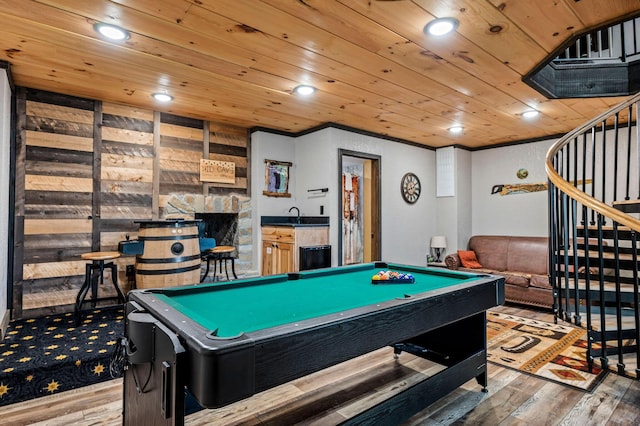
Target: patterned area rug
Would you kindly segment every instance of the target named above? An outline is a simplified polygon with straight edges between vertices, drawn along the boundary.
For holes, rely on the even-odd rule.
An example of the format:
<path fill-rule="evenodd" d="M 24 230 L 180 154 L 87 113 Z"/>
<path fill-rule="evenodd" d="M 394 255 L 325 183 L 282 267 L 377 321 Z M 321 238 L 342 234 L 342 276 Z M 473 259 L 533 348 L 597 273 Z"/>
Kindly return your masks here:
<path fill-rule="evenodd" d="M 491 362 L 586 391 L 592 391 L 601 381 L 607 373 L 595 365 L 590 372 L 586 360 L 586 331 L 561 322 L 555 324 L 494 312 L 487 312 L 487 330 L 488 360 Z"/>
<path fill-rule="evenodd" d="M 118 338 L 124 334 L 124 314 L 122 308 L 104 308 L 83 313 L 81 324 L 76 327 L 73 314 L 62 314 L 30 319 L 17 320 L 10 322 L 5 339 L 0 342 L 0 406 L 11 404 L 84 386 L 112 379 L 109 369 L 110 361 L 118 342 Z"/>

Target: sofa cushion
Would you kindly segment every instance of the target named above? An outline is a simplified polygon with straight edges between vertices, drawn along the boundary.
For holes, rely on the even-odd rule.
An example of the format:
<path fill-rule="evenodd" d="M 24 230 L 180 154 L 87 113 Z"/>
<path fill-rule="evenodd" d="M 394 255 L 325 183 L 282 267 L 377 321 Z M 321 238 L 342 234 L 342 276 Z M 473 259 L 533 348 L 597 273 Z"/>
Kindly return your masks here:
<path fill-rule="evenodd" d="M 547 275 L 549 258 L 548 238 L 544 237 L 510 237 L 507 260 L 506 271 L 525 271 L 530 274 Z"/>
<path fill-rule="evenodd" d="M 530 283 L 531 274 L 522 273 L 514 272 L 507 271 L 500 274 L 505 277 L 505 283 L 515 285 L 521 287 L 529 287 Z"/>
<path fill-rule="evenodd" d="M 463 267 L 475 269 L 484 267 L 478 261 L 475 252 L 471 250 L 458 250 L 458 255 L 461 263 Z"/>
<path fill-rule="evenodd" d="M 549 277 L 546 275 L 532 275 L 530 281 L 530 285 L 533 287 L 544 289 L 552 289 L 552 288 L 549 282 Z"/>
<path fill-rule="evenodd" d="M 507 256 L 509 245 L 509 237 L 501 236 L 472 236 L 469 241 L 468 248 L 476 253 L 477 258 L 484 268 L 491 269 L 497 271 L 503 271 L 507 270 Z"/>

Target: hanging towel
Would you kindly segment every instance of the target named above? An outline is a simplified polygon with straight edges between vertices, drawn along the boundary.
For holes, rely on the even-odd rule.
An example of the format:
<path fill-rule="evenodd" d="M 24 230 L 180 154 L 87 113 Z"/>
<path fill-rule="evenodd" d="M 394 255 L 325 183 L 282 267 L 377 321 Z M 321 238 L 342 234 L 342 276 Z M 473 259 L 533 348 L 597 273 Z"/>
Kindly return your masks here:
<path fill-rule="evenodd" d="M 345 188 L 343 188 L 347 191 L 351 191 L 353 190 L 352 183 L 352 178 L 350 173 L 345 173 Z"/>

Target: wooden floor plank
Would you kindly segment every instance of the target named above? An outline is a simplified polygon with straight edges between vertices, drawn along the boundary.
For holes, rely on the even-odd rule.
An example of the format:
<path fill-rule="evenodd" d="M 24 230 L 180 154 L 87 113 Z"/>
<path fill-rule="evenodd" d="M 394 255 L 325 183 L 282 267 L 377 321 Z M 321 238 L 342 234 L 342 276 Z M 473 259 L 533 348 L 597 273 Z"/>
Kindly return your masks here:
<path fill-rule="evenodd" d="M 597 387 L 597 391 L 592 394 L 585 394 L 574 406 L 565 418 L 570 424 L 607 424 L 610 420 L 615 408 L 618 404 L 631 384 L 632 380 L 624 377 L 609 373 L 603 382 Z M 635 408 L 638 409 L 638 404 Z"/>
<path fill-rule="evenodd" d="M 0 408 L 3 418 L 11 419 L 16 425 L 25 424 L 35 424 L 41 421 L 51 421 L 56 418 L 80 411 L 88 407 L 101 407 L 115 401 L 122 407 L 122 379 L 116 379 L 84 387 L 7 406 Z M 122 408 L 118 408 L 119 415 Z"/>
<path fill-rule="evenodd" d="M 640 410 L 638 409 L 640 406 L 640 381 L 633 381 L 627 390 L 618 404 L 615 408 L 610 418 L 615 420 L 615 423 L 621 425 L 640 425 Z"/>
<path fill-rule="evenodd" d="M 489 382 L 488 393 L 483 393 L 475 380 L 471 380 L 403 423 L 403 426 L 422 426 L 440 424 L 506 425 L 611 424 L 615 425 L 640 424 L 640 382 L 610 372 L 591 394 L 490 363 L 488 367 Z M 384 393 L 403 383 L 407 383 L 429 373 L 429 364 L 420 365 L 425 361 L 403 353 L 396 367 L 391 355 L 392 350 L 386 348 L 348 362 L 296 380 L 217 410 L 203 410 L 187 416 L 185 423 L 189 425 L 239 425 L 278 424 L 284 420 L 293 425 L 302 418 L 305 425 L 323 426 L 336 424 L 353 410 L 348 404 L 365 404 L 359 397 L 374 403 Z M 53 426 L 57 425 L 104 426 L 121 425 L 122 397 L 122 379 L 118 379 L 86 387 L 0 408 L 2 424 L 19 426 L 24 425 Z M 496 308 L 496 311 L 553 323 L 552 313 L 507 306 Z M 357 395 L 353 401 L 336 403 L 333 409 L 332 390 L 336 398 Z"/>
<path fill-rule="evenodd" d="M 552 424 L 565 417 L 572 408 L 581 398 L 585 392 L 576 389 L 575 391 L 564 390 L 565 386 L 552 382 L 548 382 L 541 387 L 530 396 L 526 401 L 510 414 L 509 419 L 509 423 L 523 422 L 523 424 Z M 540 406 L 545 406 L 546 410 L 540 411 Z"/>
<path fill-rule="evenodd" d="M 464 417 L 470 411 L 486 399 L 490 398 L 503 388 L 519 378 L 522 375 L 516 371 L 507 369 L 489 363 L 488 368 L 489 376 L 488 393 L 482 392 L 475 379 L 468 381 L 459 388 L 455 390 L 446 397 L 439 400 L 424 410 L 418 413 L 411 418 L 406 423 L 413 426 L 425 424 L 429 424 L 429 421 L 433 421 L 439 424 L 447 424 Z"/>

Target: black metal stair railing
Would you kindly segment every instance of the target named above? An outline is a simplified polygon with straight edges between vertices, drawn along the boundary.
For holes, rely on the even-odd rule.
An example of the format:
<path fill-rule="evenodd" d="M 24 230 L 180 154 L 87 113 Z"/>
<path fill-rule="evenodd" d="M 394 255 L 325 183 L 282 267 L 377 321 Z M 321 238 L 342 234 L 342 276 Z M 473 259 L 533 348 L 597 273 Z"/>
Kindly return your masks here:
<path fill-rule="evenodd" d="M 588 334 L 587 349 L 589 365 L 597 362 L 601 367 L 613 369 L 622 375 L 640 378 L 640 303 L 638 275 L 638 233 L 640 229 L 640 133 L 638 129 L 640 98 L 639 93 L 570 132 L 551 147 L 547 155 L 546 168 L 549 181 L 549 260 L 550 282 L 554 290 L 554 313 L 557 319 L 569 321 L 586 328 Z"/>
<path fill-rule="evenodd" d="M 566 63 L 576 64 L 579 63 L 591 63 L 599 61 L 610 61 L 623 63 L 637 60 L 640 53 L 640 18 L 629 19 L 629 20 L 584 34 L 577 38 L 574 43 L 569 46 L 554 59 L 554 63 L 560 65 Z"/>

